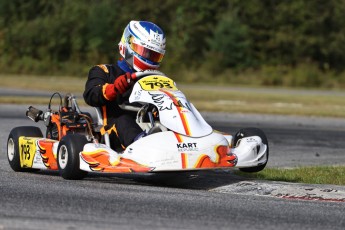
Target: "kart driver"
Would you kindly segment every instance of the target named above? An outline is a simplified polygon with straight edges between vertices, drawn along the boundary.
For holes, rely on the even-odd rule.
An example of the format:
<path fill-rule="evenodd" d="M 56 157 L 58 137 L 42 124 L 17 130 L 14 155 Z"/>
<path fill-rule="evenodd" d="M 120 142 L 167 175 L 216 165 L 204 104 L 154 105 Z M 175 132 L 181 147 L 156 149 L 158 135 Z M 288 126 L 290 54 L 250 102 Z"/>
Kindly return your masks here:
<path fill-rule="evenodd" d="M 122 110 L 117 103 L 117 97 L 124 94 L 131 87 L 131 73 L 139 71 L 143 71 L 149 69 L 158 69 L 165 53 L 165 35 L 160 27 L 151 22 L 143 21 L 131 21 L 125 29 L 119 45 L 119 51 L 122 58 L 115 64 L 103 64 L 92 67 L 89 72 L 83 95 L 85 102 L 89 105 L 95 107 L 100 107 L 102 111 L 104 125 L 101 132 L 103 134 L 108 131 L 111 144 L 111 148 L 116 149 L 121 145 L 122 149 L 126 147 L 136 140 L 146 135 L 145 131 L 143 131 L 135 121 L 135 113 L 133 112 Z"/>

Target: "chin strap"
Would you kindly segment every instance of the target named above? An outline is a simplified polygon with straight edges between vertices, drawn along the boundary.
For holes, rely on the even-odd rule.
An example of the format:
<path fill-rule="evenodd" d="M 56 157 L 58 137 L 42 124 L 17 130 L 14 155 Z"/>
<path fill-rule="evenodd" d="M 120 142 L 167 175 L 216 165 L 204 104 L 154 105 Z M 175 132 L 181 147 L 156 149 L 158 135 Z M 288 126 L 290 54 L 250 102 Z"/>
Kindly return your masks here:
<path fill-rule="evenodd" d="M 120 68 L 125 72 L 133 73 L 135 71 L 131 68 L 130 68 L 128 64 L 125 60 L 126 59 L 121 59 L 123 60 L 118 60 L 117 63 Z"/>

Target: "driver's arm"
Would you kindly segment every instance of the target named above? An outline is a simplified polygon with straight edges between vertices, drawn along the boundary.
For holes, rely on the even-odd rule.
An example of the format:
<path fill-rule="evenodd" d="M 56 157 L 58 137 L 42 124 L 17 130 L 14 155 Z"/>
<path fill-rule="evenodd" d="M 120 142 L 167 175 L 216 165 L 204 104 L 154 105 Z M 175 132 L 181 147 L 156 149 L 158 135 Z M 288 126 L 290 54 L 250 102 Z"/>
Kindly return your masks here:
<path fill-rule="evenodd" d="M 106 104 L 107 100 L 103 93 L 103 88 L 104 88 L 111 82 L 107 82 L 109 81 L 109 73 L 107 73 L 99 66 L 95 66 L 90 69 L 88 76 L 88 78 L 85 85 L 85 89 L 83 95 L 84 99 L 87 104 L 91 106 L 98 107 L 102 106 Z"/>
<path fill-rule="evenodd" d="M 89 72 L 88 79 L 85 86 L 85 90 L 83 95 L 86 103 L 91 106 L 99 107 L 105 105 L 107 102 L 115 100 L 117 95 L 122 94 L 127 91 L 129 87 L 129 83 L 131 79 L 131 73 L 126 73 L 115 78 L 115 82 L 111 82 L 111 77 L 110 79 L 108 68 L 104 65 L 99 66 L 94 66 Z"/>

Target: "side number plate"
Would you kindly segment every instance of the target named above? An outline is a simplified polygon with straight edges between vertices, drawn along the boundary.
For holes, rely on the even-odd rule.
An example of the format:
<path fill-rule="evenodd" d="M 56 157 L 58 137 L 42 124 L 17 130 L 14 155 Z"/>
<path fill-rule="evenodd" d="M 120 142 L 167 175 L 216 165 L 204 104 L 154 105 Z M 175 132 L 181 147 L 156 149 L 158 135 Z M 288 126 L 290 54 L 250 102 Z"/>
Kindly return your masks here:
<path fill-rule="evenodd" d="M 19 140 L 19 151 L 21 167 L 26 168 L 31 168 L 33 164 L 33 160 L 35 155 L 36 149 L 36 139 L 38 138 L 34 138 L 20 137 Z"/>

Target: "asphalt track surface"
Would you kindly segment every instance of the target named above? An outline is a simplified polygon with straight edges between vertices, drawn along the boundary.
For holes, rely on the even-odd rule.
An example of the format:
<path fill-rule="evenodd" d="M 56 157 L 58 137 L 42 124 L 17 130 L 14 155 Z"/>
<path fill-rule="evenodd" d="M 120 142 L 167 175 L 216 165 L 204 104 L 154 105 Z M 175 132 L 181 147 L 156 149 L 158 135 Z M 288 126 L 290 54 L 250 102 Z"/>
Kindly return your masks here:
<path fill-rule="evenodd" d="M 116 175 L 93 174 L 81 181 L 68 181 L 63 179 L 55 172 L 42 171 L 34 173 L 18 173 L 11 171 L 6 158 L 6 143 L 8 134 L 13 127 L 24 125 L 37 125 L 43 128 L 42 124 L 37 124 L 24 117 L 26 106 L 0 105 L 0 138 L 1 142 L 0 167 L 0 229 L 45 229 L 49 228 L 64 229 L 236 229 L 345 229 L 345 202 L 342 198 L 343 187 L 327 185 L 321 186 L 278 183 L 265 183 L 245 179 L 234 175 L 234 170 L 224 170 L 183 173 Z M 268 138 L 270 147 L 270 159 L 267 167 L 293 167 L 305 165 L 345 165 L 345 122 L 341 119 L 329 119 L 233 114 L 217 114 L 203 113 L 204 117 L 217 130 L 232 133 L 243 127 L 257 127 L 263 129 Z M 342 193 L 334 199 L 312 199 L 319 193 Z M 300 189 L 310 196 L 297 196 Z"/>

